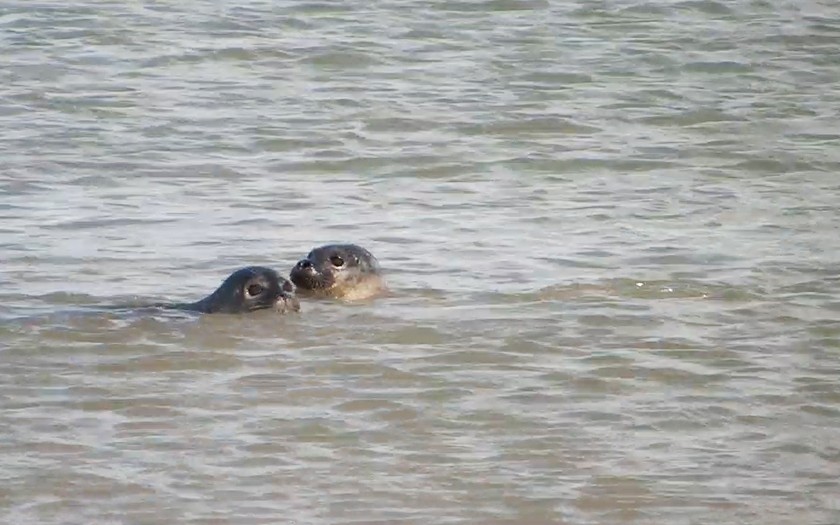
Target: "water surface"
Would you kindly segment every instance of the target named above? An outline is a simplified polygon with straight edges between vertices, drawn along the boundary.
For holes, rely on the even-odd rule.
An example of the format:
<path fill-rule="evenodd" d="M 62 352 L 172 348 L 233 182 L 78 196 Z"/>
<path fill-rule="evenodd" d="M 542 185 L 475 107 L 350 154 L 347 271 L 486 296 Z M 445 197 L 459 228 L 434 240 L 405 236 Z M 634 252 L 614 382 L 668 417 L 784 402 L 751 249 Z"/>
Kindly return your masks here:
<path fill-rule="evenodd" d="M 829 1 L 548 2 L 535 0 L 335 2 L 0 2 L 0 521 L 6 523 L 279 524 L 839 523 L 840 519 L 840 196 L 837 109 L 840 105 L 840 7 Z M 374 251 L 387 271 L 392 295 L 356 305 L 306 300 L 299 315 L 205 316 L 100 308 L 117 303 L 197 300 L 237 267 L 261 263 L 285 272 L 313 246 L 332 241 L 354 241 Z"/>

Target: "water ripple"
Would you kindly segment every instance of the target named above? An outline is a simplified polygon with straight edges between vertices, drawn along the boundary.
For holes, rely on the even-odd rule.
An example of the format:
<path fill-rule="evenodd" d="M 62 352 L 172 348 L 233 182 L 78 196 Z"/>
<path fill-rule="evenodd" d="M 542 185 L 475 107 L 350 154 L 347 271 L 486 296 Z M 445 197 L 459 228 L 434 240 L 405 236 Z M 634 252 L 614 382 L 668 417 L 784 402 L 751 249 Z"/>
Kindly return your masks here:
<path fill-rule="evenodd" d="M 0 146 L 4 158 L 0 178 L 0 447 L 4 460 L 0 522 L 47 523 L 555 523 L 704 521 L 836 523 L 838 446 L 838 278 L 836 109 L 840 101 L 836 46 L 840 12 L 830 3 L 619 0 L 611 4 L 517 0 L 423 2 L 404 0 L 367 5 L 349 2 L 146 3 L 90 2 L 0 5 Z M 262 263 L 284 273 L 318 243 L 356 241 L 375 252 L 388 272 L 390 296 L 353 304 L 305 300 L 299 315 L 201 316 L 143 308 L 146 303 L 200 299 L 236 267 Z"/>

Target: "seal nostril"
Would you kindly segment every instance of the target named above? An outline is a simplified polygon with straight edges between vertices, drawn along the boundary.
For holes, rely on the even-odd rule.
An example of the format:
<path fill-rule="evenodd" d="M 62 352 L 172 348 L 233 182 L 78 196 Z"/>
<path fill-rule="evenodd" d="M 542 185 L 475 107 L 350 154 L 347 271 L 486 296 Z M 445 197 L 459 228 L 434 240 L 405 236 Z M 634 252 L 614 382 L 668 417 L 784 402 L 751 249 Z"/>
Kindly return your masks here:
<path fill-rule="evenodd" d="M 312 263 L 308 259 L 304 259 L 304 260 L 299 261 L 298 266 L 302 269 L 310 268 L 312 267 Z"/>

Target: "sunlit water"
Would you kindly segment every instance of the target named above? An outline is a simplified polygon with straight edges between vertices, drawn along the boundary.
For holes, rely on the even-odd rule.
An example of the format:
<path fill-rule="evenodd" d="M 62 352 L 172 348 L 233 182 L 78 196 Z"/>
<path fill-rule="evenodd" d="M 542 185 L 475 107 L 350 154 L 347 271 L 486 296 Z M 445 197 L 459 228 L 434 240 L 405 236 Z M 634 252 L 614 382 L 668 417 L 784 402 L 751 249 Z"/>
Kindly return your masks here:
<path fill-rule="evenodd" d="M 840 522 L 840 136 L 840 6 L 826 1 L 544 2 L 537 1 L 87 2 L 0 2 L 0 522 L 12 524 L 346 524 L 350 523 L 485 524 L 707 523 L 834 524 Z M 330 241 L 355 241 L 376 253 L 386 271 L 392 295 L 364 303 L 305 302 L 297 315 L 203 316 L 143 309 L 113 310 L 111 304 L 198 300 L 237 267 L 259 263 L 286 272 L 312 247 Z"/>

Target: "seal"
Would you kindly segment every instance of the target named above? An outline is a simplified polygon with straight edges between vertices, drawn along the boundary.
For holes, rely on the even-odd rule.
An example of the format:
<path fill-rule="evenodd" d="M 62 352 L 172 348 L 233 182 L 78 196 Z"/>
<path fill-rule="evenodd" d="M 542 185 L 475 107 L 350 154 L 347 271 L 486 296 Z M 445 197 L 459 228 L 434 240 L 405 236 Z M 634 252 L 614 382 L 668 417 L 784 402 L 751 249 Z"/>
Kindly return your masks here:
<path fill-rule="evenodd" d="M 370 298 L 387 290 L 380 266 L 376 258 L 367 250 L 355 244 L 328 244 L 313 249 L 306 257 L 297 262 L 290 272 L 290 278 L 296 287 L 298 294 L 320 297 L 340 298 L 346 300 L 358 300 Z"/>
<path fill-rule="evenodd" d="M 265 309 L 273 309 L 281 313 L 286 313 L 292 311 L 299 311 L 300 304 L 294 293 L 294 285 L 272 269 L 259 266 L 250 266 L 236 270 L 230 274 L 212 294 L 197 302 L 161 306 L 204 313 L 245 313 Z"/>

